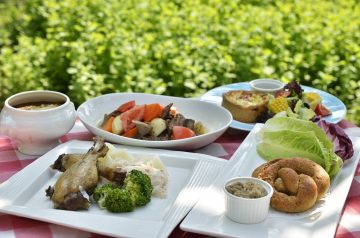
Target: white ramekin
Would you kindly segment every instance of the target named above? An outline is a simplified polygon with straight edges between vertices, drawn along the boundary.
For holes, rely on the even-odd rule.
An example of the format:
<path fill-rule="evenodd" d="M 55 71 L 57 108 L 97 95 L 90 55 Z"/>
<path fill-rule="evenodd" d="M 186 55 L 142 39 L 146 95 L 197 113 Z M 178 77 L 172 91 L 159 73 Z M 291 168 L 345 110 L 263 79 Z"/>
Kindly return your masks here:
<path fill-rule="evenodd" d="M 267 93 L 274 93 L 284 88 L 284 83 L 274 79 L 269 79 L 263 78 L 265 79 L 256 79 L 249 82 L 250 86 L 253 89 L 251 90 Z"/>
<path fill-rule="evenodd" d="M 236 222 L 241 223 L 250 224 L 254 223 L 258 223 L 262 221 L 267 217 L 269 209 L 270 203 L 271 198 L 273 193 L 273 189 L 270 184 L 262 180 L 256 178 L 248 177 L 237 177 L 229 180 L 224 184 L 223 189 L 225 193 L 225 213 L 227 217 Z M 264 197 L 258 198 L 244 198 L 236 196 L 230 193 L 226 190 L 226 186 L 235 182 L 240 182 L 244 183 L 250 181 L 260 185 L 265 188 L 267 193 Z"/>

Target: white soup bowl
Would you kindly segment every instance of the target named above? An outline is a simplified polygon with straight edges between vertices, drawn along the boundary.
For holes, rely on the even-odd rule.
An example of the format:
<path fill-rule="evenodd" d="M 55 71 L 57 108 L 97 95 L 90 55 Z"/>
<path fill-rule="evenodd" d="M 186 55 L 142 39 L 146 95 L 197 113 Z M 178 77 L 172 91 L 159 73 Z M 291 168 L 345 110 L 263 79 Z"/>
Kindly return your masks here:
<path fill-rule="evenodd" d="M 0 115 L 0 134 L 6 135 L 15 140 L 18 144 L 18 149 L 21 153 L 31 155 L 42 155 L 57 145 L 59 144 L 58 139 L 70 131 L 74 124 L 76 119 L 76 113 L 74 105 L 66 95 L 59 92 L 42 90 L 35 91 L 29 91 L 16 94 L 7 99 Z M 27 110 L 19 108 L 19 105 L 35 104 L 41 102 L 57 103 L 60 104 L 52 108 L 44 109 L 37 108 L 32 110 Z"/>

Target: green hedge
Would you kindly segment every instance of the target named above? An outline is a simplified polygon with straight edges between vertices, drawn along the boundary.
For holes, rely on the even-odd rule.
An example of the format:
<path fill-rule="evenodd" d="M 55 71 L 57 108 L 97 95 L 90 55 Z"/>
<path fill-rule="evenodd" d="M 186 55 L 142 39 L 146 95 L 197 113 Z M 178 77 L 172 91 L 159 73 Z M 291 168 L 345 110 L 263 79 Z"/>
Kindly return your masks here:
<path fill-rule="evenodd" d="M 360 125 L 360 7 L 356 0 L 287 1 L 253 0 L 166 0 L 38 0 L 16 1 L 10 0 L 0 4 L 1 17 L 0 24 L 0 101 L 19 91 L 34 89 L 47 89 L 58 90 L 68 94 L 76 104 L 98 95 L 113 92 L 133 91 L 189 97 L 199 95 L 214 87 L 225 84 L 265 77 L 278 78 L 285 82 L 296 79 L 303 84 L 324 90 L 340 98 L 349 108 L 348 119 Z"/>

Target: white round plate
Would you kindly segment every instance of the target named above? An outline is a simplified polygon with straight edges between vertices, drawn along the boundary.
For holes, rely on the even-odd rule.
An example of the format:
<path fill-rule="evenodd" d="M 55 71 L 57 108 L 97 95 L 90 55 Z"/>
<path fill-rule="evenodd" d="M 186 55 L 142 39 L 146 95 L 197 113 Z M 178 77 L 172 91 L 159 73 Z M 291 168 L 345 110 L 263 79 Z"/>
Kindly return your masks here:
<path fill-rule="evenodd" d="M 345 116 L 347 111 L 345 106 L 343 102 L 336 97 L 326 92 L 310 87 L 301 85 L 301 88 L 306 92 L 315 92 L 319 94 L 322 98 L 323 103 L 332 113 L 331 115 L 323 118 L 326 121 L 332 123 L 336 123 L 342 120 Z M 248 82 L 242 82 L 238 83 L 230 84 L 226 85 L 215 88 L 209 91 L 202 96 L 200 100 L 214 103 L 221 106 L 222 100 L 222 95 L 227 92 L 233 90 L 252 90 Z M 245 123 L 234 120 L 230 125 L 231 128 L 243 130 L 247 131 L 251 131 L 255 124 L 256 123 Z"/>
<path fill-rule="evenodd" d="M 188 99 L 176 97 L 138 93 L 115 93 L 108 94 L 91 99 L 80 105 L 77 110 L 78 116 L 87 129 L 96 135 L 104 137 L 108 141 L 121 144 L 135 146 L 183 150 L 191 150 L 202 147 L 209 144 L 222 135 L 232 122 L 233 118 L 229 111 L 213 103 L 203 101 L 196 99 Z M 187 118 L 193 119 L 196 121 L 201 121 L 209 131 L 208 133 L 190 138 L 178 140 L 160 141 L 151 141 L 129 138 L 121 136 L 102 130 L 99 126 L 105 115 L 110 113 L 124 103 L 131 100 L 135 100 L 136 104 L 139 105 L 154 103 L 158 103 L 165 106 L 172 102 L 176 110 Z"/>

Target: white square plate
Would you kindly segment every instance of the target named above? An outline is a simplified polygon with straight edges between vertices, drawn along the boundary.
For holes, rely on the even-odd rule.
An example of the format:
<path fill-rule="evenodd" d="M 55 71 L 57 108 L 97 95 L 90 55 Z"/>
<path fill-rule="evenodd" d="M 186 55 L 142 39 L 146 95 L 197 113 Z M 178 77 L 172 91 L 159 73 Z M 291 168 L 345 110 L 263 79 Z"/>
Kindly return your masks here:
<path fill-rule="evenodd" d="M 44 195 L 47 187 L 54 184 L 60 173 L 49 168 L 61 153 L 84 153 L 92 146 L 92 142 L 76 141 L 70 141 L 57 147 L 41 157 L 0 185 L 0 211 L 6 213 L 80 229 L 111 236 L 134 237 L 166 237 L 185 216 L 196 202 L 200 195 L 220 171 L 227 161 L 210 156 L 192 153 L 162 150 L 121 146 L 115 146 L 127 149 L 130 154 L 137 155 L 143 154 L 158 155 L 166 167 L 169 174 L 167 198 L 152 198 L 149 204 L 132 212 L 115 214 L 99 209 L 96 205 L 92 205 L 88 211 L 67 211 L 54 209 L 52 203 L 49 198 Z"/>
<path fill-rule="evenodd" d="M 234 222 L 227 218 L 224 213 L 225 207 L 222 187 L 226 181 L 232 177 L 241 176 L 251 176 L 252 171 L 261 164 L 266 162 L 257 154 L 256 149 L 257 140 L 256 135 L 263 125 L 257 124 L 234 154 L 230 161 L 226 164 L 223 170 L 214 181 L 214 182 L 199 200 L 181 224 L 180 227 L 183 230 L 215 236 L 226 237 L 237 237 L 246 238 L 250 237 L 263 238 L 267 237 L 286 238 L 290 237 L 295 238 L 301 237 L 302 238 L 333 237 L 335 233 L 338 221 L 350 187 L 360 156 L 360 138 L 351 138 L 353 143 L 355 153 L 353 157 L 345 162 L 341 170 L 331 183 L 330 191 L 326 197 L 313 209 L 307 212 L 299 214 L 289 214 L 277 212 L 271 209 L 267 218 L 262 223 L 248 225 Z"/>

